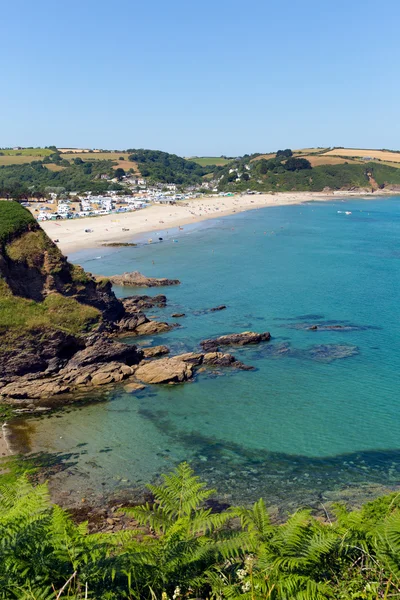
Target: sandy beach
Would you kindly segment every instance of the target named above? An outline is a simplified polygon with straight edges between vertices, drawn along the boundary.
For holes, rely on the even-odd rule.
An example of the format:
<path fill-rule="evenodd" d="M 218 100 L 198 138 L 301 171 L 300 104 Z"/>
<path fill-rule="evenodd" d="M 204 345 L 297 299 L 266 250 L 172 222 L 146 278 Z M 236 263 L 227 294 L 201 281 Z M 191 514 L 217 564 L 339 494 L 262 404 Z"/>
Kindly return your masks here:
<path fill-rule="evenodd" d="M 57 240 L 57 244 L 64 253 L 68 254 L 82 249 L 98 247 L 105 243 L 129 242 L 140 234 L 154 232 L 182 227 L 187 224 L 230 215 L 249 210 L 272 206 L 279 206 L 295 204 L 310 201 L 331 201 L 335 199 L 353 197 L 376 197 L 376 195 L 366 192 L 362 193 L 344 192 L 327 193 L 321 192 L 290 192 L 286 193 L 251 195 L 238 195 L 231 197 L 208 197 L 192 200 L 171 206 L 161 205 L 155 205 L 133 212 L 67 220 L 42 222 L 41 225 L 52 240 Z M 91 230 L 88 234 L 85 229 Z"/>

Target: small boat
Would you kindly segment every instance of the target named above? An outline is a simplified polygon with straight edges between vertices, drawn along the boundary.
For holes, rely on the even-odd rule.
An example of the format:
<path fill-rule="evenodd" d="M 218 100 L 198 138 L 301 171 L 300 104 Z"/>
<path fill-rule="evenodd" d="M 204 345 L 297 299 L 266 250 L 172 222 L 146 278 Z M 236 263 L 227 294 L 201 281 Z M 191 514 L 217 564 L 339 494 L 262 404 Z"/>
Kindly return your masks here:
<path fill-rule="evenodd" d="M 175 243 L 178 243 L 178 240 L 176 239 L 171 240 Z"/>
<path fill-rule="evenodd" d="M 345 211 L 346 216 L 347 215 L 351 215 L 353 213 L 350 211 Z"/>

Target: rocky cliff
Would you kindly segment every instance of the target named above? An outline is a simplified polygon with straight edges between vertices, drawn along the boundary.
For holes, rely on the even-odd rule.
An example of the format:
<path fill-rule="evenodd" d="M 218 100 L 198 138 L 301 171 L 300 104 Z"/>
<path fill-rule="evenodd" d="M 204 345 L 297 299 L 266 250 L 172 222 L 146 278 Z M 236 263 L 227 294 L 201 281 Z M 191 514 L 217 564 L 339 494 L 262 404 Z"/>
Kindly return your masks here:
<path fill-rule="evenodd" d="M 70 264 L 28 211 L 18 203 L 2 201 L 0 205 L 0 378 L 3 383 L 24 375 L 36 376 L 53 374 L 66 365 L 73 356 L 115 329 L 119 320 L 127 315 L 123 304 L 116 297 L 108 280 L 97 281 L 78 266 Z"/>

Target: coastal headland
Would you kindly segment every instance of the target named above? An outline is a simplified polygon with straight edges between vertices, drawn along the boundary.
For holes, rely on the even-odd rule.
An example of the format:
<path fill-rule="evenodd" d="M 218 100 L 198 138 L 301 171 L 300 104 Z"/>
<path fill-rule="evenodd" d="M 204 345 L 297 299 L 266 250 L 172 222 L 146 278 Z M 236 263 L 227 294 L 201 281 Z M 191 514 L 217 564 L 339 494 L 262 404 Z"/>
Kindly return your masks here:
<path fill-rule="evenodd" d="M 229 197 L 212 196 L 183 202 L 168 206 L 155 204 L 147 208 L 132 212 L 94 217 L 81 218 L 74 220 L 46 221 L 42 223 L 42 227 L 52 240 L 56 240 L 61 251 L 67 254 L 82 249 L 94 248 L 105 244 L 126 242 L 142 234 L 166 230 L 176 228 L 210 219 L 218 218 L 246 211 L 267 207 L 290 205 L 313 201 L 329 201 L 354 197 L 376 198 L 378 194 L 362 190 L 355 191 L 321 192 L 297 192 L 237 195 Z M 399 192 L 380 191 L 379 195 L 397 194 Z M 86 228 L 92 231 L 86 232 Z"/>

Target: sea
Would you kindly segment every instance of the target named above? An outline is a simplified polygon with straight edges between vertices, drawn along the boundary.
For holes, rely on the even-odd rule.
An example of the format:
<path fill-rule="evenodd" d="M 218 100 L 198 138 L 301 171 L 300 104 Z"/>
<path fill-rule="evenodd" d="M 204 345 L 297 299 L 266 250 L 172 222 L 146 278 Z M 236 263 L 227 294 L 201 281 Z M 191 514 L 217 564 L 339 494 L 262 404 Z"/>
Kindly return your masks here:
<path fill-rule="evenodd" d="M 222 504 L 250 504 L 262 496 L 273 513 L 284 514 L 305 506 L 324 511 L 333 502 L 342 501 L 354 506 L 400 487 L 400 408 L 399 387 L 400 357 L 400 196 L 383 199 L 347 199 L 261 209 L 138 237 L 136 247 L 100 248 L 78 252 L 68 258 L 93 273 L 107 275 L 137 270 L 149 276 L 179 278 L 181 285 L 164 288 L 140 289 L 114 288 L 118 296 L 165 293 L 168 300 L 166 308 L 146 311 L 161 320 L 179 323 L 179 327 L 165 334 L 144 338 L 125 338 L 124 342 L 143 346 L 166 344 L 173 354 L 199 350 L 199 341 L 231 332 L 254 331 L 271 333 L 271 342 L 227 350 L 255 370 L 209 369 L 197 374 L 194 381 L 179 385 L 149 386 L 137 393 L 126 392 L 123 385 L 90 393 L 82 400 L 42 417 L 20 420 L 12 428 L 12 441 L 19 451 L 43 466 L 56 497 L 66 503 L 115 501 L 126 496 L 141 499 L 146 483 L 154 483 L 184 460 L 216 493 L 215 498 Z M 227 308 L 213 313 L 208 309 L 223 304 Z M 186 314 L 180 319 L 170 317 L 176 312 Z"/>

